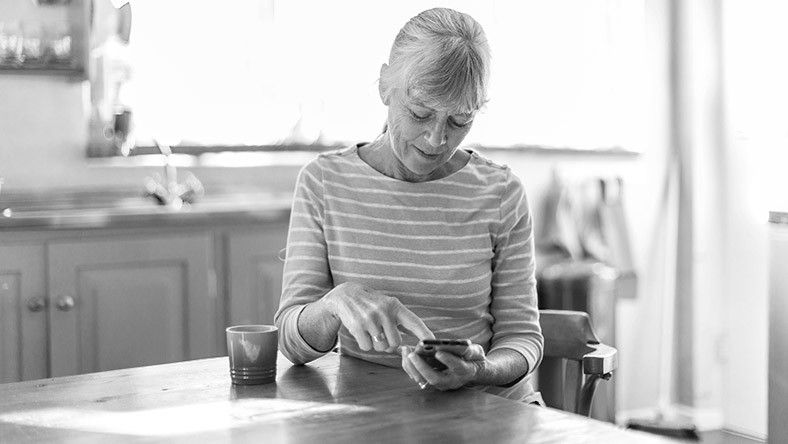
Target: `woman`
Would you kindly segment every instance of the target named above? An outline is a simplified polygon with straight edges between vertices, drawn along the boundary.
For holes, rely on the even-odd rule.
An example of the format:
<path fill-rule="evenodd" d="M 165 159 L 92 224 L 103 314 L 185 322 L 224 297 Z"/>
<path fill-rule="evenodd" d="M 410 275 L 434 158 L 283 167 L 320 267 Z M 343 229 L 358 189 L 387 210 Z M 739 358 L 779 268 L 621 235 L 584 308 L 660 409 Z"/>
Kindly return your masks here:
<path fill-rule="evenodd" d="M 389 110 L 384 131 L 376 140 L 320 156 L 302 169 L 296 188 L 287 247 L 282 300 L 275 320 L 280 329 L 280 349 L 293 363 L 306 363 L 321 356 L 339 344 L 342 353 L 385 365 L 402 367 L 419 386 L 447 390 L 468 386 L 527 402 L 538 399 L 526 377 L 539 365 L 543 348 L 535 289 L 532 219 L 522 184 L 507 167 L 496 164 L 471 151 L 458 149 L 486 100 L 491 52 L 481 26 L 469 15 L 438 7 L 421 13 L 405 24 L 393 43 L 388 64 L 381 66 L 379 83 L 380 97 Z M 449 368 L 437 372 L 412 350 L 420 338 L 469 338 L 474 344 L 463 357 L 441 352 L 436 357 Z"/>

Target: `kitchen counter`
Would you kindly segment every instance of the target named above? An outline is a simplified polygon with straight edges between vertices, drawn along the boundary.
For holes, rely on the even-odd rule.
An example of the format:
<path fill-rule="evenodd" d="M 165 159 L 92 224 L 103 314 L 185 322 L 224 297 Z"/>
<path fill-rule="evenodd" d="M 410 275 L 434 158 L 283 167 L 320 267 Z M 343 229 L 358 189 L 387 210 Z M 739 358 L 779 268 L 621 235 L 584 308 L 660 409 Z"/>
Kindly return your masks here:
<path fill-rule="evenodd" d="M 106 192 L 61 194 L 40 196 L 2 194 L 0 203 L 0 245 L 0 364 L 0 383 L 83 373 L 213 356 L 224 353 L 224 325 L 272 322 L 279 303 L 290 208 L 291 193 L 277 194 L 254 190 L 235 190 L 225 193 L 212 187 L 209 194 L 184 207 L 158 206 L 151 197 Z M 151 345 L 140 349 L 141 342 Z"/>
<path fill-rule="evenodd" d="M 228 222 L 261 221 L 269 222 L 286 221 L 289 217 L 292 198 L 292 193 L 272 193 L 254 190 L 226 191 L 211 193 L 198 198 L 192 203 L 186 203 L 181 206 L 158 205 L 153 198 L 141 194 L 133 195 L 121 192 L 61 192 L 44 195 L 20 194 L 3 196 L 0 200 L 0 230 L 29 230 L 125 228 L 196 225 Z"/>
<path fill-rule="evenodd" d="M 228 359 L 223 357 L 10 384 L 0 385 L 0 436 L 9 442 L 108 442 L 119 443 L 142 442 L 325 443 L 385 442 L 400 443 L 575 443 L 667 443 L 675 441 L 639 432 L 623 430 L 610 424 L 556 410 L 524 404 L 468 388 L 447 392 L 419 388 L 401 369 L 385 367 L 334 353 L 304 366 L 293 366 L 280 354 L 276 383 L 257 386 L 233 386 L 230 381 Z"/>

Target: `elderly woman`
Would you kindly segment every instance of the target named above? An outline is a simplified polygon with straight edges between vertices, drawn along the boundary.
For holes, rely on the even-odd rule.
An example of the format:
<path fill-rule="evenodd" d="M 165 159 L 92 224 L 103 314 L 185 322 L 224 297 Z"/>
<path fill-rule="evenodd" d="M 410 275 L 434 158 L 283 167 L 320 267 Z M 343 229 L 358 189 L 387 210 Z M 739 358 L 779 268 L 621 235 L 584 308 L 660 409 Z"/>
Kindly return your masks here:
<path fill-rule="evenodd" d="M 306 363 L 327 353 L 339 343 L 341 353 L 369 361 L 403 368 L 419 386 L 447 390 L 468 386 L 526 402 L 538 399 L 526 377 L 536 368 L 542 358 L 543 344 L 537 309 L 532 218 L 521 181 L 505 166 L 498 165 L 475 152 L 458 148 L 470 130 L 477 112 L 485 105 L 489 73 L 490 50 L 482 28 L 471 16 L 446 8 L 426 10 L 407 22 L 394 40 L 388 63 L 380 67 L 379 96 L 389 110 L 384 130 L 376 140 L 320 156 L 302 169 L 296 187 L 289 232 L 282 299 L 275 321 L 280 329 L 280 351 L 294 363 Z M 419 338 L 468 338 L 474 344 L 462 357 L 444 352 L 436 355 L 448 368 L 439 372 L 412 351 Z"/>

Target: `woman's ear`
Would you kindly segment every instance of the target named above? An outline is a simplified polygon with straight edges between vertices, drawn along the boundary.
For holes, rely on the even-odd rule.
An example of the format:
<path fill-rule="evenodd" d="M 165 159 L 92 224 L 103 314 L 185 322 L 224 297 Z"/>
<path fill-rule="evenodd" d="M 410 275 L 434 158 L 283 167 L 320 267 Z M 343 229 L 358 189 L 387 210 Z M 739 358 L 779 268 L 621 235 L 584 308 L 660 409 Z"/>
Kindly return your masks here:
<path fill-rule="evenodd" d="M 388 89 L 384 83 L 384 79 L 386 78 L 386 72 L 389 68 L 387 64 L 383 63 L 380 69 L 380 73 L 378 81 L 379 90 L 379 94 L 382 101 L 385 106 L 388 106 L 390 101 L 387 92 Z"/>

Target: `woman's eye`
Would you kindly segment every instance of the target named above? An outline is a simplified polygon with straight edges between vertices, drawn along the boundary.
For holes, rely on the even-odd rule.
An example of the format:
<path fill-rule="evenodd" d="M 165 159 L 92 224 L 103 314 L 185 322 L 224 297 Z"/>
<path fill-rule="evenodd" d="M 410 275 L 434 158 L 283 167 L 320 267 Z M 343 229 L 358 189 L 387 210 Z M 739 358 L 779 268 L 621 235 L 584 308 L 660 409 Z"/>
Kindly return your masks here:
<path fill-rule="evenodd" d="M 425 115 L 422 115 L 415 112 L 411 111 L 411 115 L 415 120 L 419 121 L 423 121 L 429 119 L 430 115 L 429 114 Z"/>
<path fill-rule="evenodd" d="M 463 128 L 469 126 L 472 122 L 472 120 L 470 120 L 463 122 L 459 122 L 453 119 L 450 119 L 450 123 L 454 126 L 458 128 Z"/>

